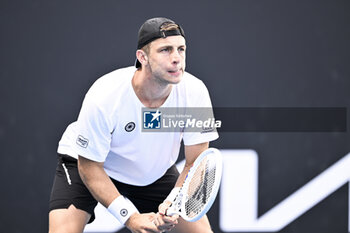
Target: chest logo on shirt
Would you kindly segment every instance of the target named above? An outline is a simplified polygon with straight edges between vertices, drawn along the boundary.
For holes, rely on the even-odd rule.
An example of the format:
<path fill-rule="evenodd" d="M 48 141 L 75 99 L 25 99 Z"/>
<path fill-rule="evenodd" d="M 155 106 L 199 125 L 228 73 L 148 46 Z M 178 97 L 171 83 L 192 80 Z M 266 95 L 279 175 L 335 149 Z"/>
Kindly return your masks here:
<path fill-rule="evenodd" d="M 130 122 L 128 123 L 127 123 L 125 127 L 125 131 L 130 132 L 134 130 L 135 128 L 135 123 L 134 122 Z"/>

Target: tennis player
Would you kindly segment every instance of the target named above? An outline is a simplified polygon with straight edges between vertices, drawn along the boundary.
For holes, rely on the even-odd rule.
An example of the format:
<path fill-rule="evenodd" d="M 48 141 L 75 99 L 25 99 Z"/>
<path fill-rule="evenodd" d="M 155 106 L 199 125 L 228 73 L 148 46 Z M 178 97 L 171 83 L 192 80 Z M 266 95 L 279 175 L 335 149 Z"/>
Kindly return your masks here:
<path fill-rule="evenodd" d="M 212 233 L 207 216 L 195 222 L 187 222 L 178 216 L 166 216 L 165 213 L 174 195 L 183 182 L 189 169 L 198 155 L 208 147 L 209 142 L 218 138 L 217 131 L 189 132 L 142 132 L 142 107 L 158 109 L 160 107 L 212 107 L 209 94 L 203 82 L 185 71 L 186 46 L 185 35 L 181 26 L 167 18 L 154 18 L 146 21 L 139 30 L 135 66 L 118 69 L 98 79 L 92 86 L 86 95 L 77 121 L 68 126 L 59 143 L 58 150 L 58 162 L 50 200 L 49 233 L 68 233 L 83 232 L 85 225 L 95 220 L 94 209 L 98 201 L 104 206 L 133 233 L 164 232 L 175 228 L 177 232 L 190 233 Z M 177 160 L 182 139 L 184 143 L 186 163 L 184 170 L 179 174 L 174 164 Z"/>

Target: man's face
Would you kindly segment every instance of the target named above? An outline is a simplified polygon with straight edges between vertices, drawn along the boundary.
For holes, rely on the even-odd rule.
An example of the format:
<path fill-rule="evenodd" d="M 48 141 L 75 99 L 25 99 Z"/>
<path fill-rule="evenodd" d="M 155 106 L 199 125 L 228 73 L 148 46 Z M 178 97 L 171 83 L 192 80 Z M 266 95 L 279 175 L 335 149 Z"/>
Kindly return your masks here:
<path fill-rule="evenodd" d="M 153 77 L 159 82 L 166 84 L 176 84 L 180 82 L 184 72 L 185 68 L 186 49 L 185 38 L 179 35 L 180 36 L 171 36 L 164 38 L 160 38 L 153 41 L 150 44 L 148 56 L 148 64 L 146 67 L 150 69 Z"/>

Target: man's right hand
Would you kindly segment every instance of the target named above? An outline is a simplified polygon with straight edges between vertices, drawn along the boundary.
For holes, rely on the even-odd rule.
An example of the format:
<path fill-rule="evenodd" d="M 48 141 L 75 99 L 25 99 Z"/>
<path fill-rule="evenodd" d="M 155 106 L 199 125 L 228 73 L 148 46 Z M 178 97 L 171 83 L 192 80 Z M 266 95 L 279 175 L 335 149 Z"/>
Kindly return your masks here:
<path fill-rule="evenodd" d="M 154 213 L 150 213 L 142 214 L 136 213 L 132 215 L 131 215 L 129 219 L 125 222 L 126 227 L 134 233 L 160 233 L 163 231 L 158 230 L 158 229 L 154 222 L 158 216 Z"/>

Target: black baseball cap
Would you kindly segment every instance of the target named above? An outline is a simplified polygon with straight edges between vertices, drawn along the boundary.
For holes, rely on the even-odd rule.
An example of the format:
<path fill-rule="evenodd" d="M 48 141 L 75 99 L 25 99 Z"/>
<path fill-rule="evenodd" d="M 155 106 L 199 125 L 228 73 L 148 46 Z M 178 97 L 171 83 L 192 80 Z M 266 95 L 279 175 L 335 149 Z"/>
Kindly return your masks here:
<path fill-rule="evenodd" d="M 140 49 L 149 43 L 159 38 L 165 38 L 169 36 L 181 35 L 181 36 L 185 37 L 184 31 L 183 30 L 181 26 L 177 24 L 173 21 L 167 18 L 161 17 L 156 17 L 158 18 L 153 18 L 146 20 L 140 28 L 138 34 L 138 40 L 137 49 Z M 165 25 L 170 23 L 175 24 L 179 27 L 173 30 L 164 30 L 160 29 Z M 137 69 L 138 68 L 141 67 L 141 63 L 136 59 L 135 65 Z"/>

